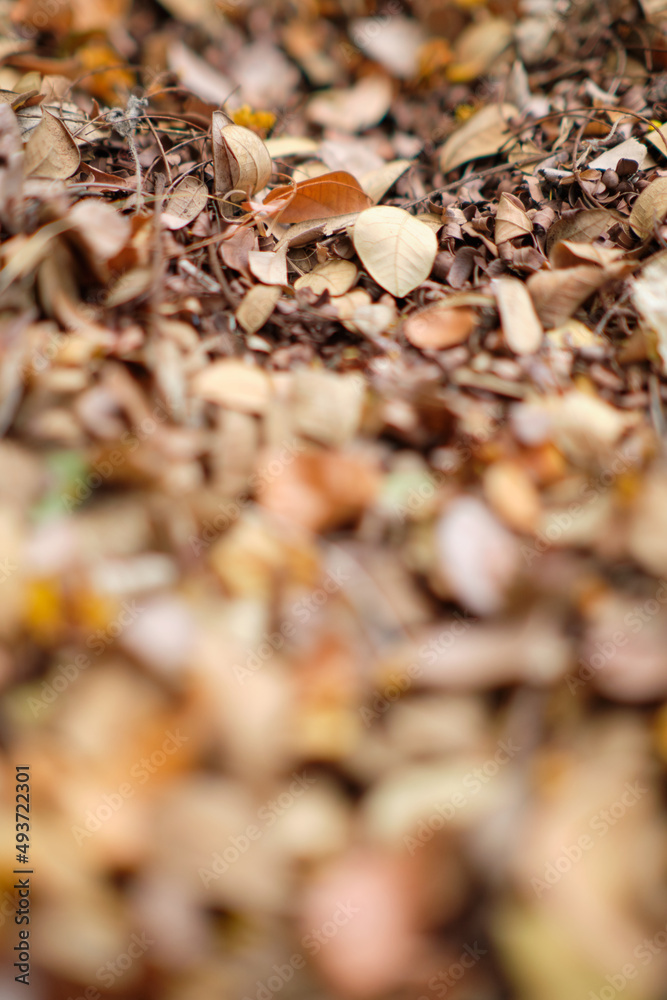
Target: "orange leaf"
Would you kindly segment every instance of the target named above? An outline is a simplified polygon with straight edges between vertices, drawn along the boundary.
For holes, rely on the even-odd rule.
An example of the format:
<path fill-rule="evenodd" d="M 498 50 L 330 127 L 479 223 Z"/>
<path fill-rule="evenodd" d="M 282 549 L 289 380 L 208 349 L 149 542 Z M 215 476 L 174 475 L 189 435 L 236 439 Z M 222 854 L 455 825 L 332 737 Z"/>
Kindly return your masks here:
<path fill-rule="evenodd" d="M 280 222 L 289 224 L 363 211 L 372 204 L 371 200 L 364 192 L 356 179 L 346 171 L 336 171 L 297 183 L 293 199 L 280 216 Z M 282 186 L 273 189 L 264 199 L 264 205 L 269 204 L 292 190 L 290 186 Z"/>

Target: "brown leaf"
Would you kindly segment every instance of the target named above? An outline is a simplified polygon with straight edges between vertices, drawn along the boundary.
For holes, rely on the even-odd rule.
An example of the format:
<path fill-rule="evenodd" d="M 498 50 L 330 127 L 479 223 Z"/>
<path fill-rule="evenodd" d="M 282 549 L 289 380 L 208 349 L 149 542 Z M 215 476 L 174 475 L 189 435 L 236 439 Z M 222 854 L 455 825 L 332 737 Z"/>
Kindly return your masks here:
<path fill-rule="evenodd" d="M 590 265 L 584 265 L 556 270 L 542 270 L 530 276 L 527 282 L 527 286 L 537 313 L 546 329 L 562 325 L 591 295 L 623 270 L 623 261 L 607 269 Z M 620 263 L 620 271 L 612 271 L 612 267 L 617 269 Z"/>
<path fill-rule="evenodd" d="M 496 215 L 495 228 L 495 243 L 499 245 L 509 240 L 528 235 L 533 231 L 532 223 L 519 199 L 514 195 L 503 193 L 500 198 Z"/>
<path fill-rule="evenodd" d="M 236 311 L 236 320 L 247 334 L 253 334 L 262 328 L 270 317 L 281 295 L 281 287 L 261 284 L 253 286 L 245 296 Z"/>
<path fill-rule="evenodd" d="M 171 230 L 181 229 L 193 221 L 205 207 L 208 196 L 208 191 L 205 184 L 197 178 L 191 175 L 185 175 L 174 187 L 165 202 L 161 217 L 162 224 Z"/>
<path fill-rule="evenodd" d="M 365 193 L 356 178 L 345 171 L 336 171 L 298 182 L 295 187 L 295 193 L 288 205 L 279 215 L 280 222 L 289 224 L 303 222 L 359 212 L 371 206 L 371 200 Z M 264 204 L 268 205 L 288 194 L 291 189 L 287 186 L 280 186 L 273 189 L 264 199 Z"/>
<path fill-rule="evenodd" d="M 28 175 L 52 180 L 69 178 L 78 168 L 80 161 L 79 149 L 64 123 L 58 118 L 45 109 L 43 109 L 41 122 L 31 132 L 25 147 L 25 170 Z"/>
<path fill-rule="evenodd" d="M 591 243 L 608 230 L 614 223 L 614 215 L 606 209 L 584 209 L 568 215 L 556 221 L 549 229 L 547 233 L 546 249 L 549 254 L 553 245 L 560 240 L 582 243 Z"/>
<path fill-rule="evenodd" d="M 486 105 L 450 137 L 441 148 L 439 161 L 442 172 L 446 173 L 469 161 L 479 159 L 498 154 L 501 149 L 508 149 L 510 145 L 511 133 L 508 126 L 508 121 L 519 113 L 517 108 L 512 103 Z"/>
<path fill-rule="evenodd" d="M 477 325 L 478 317 L 474 309 L 467 307 L 448 307 L 446 300 L 409 315 L 405 322 L 403 330 L 408 341 L 415 346 L 422 349 L 435 350 L 445 349 L 465 342 Z"/>
<path fill-rule="evenodd" d="M 308 288 L 317 294 L 328 291 L 331 297 L 343 295 L 349 291 L 356 281 L 358 272 L 357 267 L 352 261 L 335 259 L 316 266 L 313 270 L 297 279 L 293 285 L 296 290 Z"/>

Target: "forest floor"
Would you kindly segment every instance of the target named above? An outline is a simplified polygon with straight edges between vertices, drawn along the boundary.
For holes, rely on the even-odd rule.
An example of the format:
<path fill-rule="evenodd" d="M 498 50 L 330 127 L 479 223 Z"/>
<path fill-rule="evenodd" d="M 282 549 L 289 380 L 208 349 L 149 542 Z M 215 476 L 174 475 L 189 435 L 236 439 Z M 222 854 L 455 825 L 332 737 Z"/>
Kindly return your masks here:
<path fill-rule="evenodd" d="M 667 764 L 667 221 L 667 2 L 432 1 L 305 0 L 264 4 L 250 0 L 6 0 L 0 6 L 0 671 L 2 701 L 1 996 L 42 1000 L 273 1000 L 614 1000 L 664 1000 L 667 965 L 665 768 Z M 28 904 L 17 896 L 17 870 L 29 872 Z"/>

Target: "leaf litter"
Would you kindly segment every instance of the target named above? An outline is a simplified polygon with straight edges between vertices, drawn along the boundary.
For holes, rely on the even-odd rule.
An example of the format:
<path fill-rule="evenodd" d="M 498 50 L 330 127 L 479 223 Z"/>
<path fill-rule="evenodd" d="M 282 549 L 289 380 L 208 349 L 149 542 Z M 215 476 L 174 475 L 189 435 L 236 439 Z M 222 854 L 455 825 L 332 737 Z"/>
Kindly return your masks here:
<path fill-rule="evenodd" d="M 667 344 L 666 4 L 453 3 L 131 3 L 121 0 L 44 5 L 24 0 L 3 12 L 0 78 L 0 587 L 3 776 L 11 789 L 17 764 L 30 764 L 34 809 L 33 976 L 45 1000 L 96 991 L 100 968 L 124 955 L 135 932 L 153 943 L 113 980 L 114 994 L 133 1000 L 284 996 L 371 1000 L 451 996 L 540 1000 L 611 995 L 660 1000 L 665 986 L 664 771 L 667 761 L 667 476 L 664 457 Z M 15 862 L 5 850 L 1 891 L 12 898 Z M 14 987 L 10 945 L 1 975 L 5 993 Z"/>

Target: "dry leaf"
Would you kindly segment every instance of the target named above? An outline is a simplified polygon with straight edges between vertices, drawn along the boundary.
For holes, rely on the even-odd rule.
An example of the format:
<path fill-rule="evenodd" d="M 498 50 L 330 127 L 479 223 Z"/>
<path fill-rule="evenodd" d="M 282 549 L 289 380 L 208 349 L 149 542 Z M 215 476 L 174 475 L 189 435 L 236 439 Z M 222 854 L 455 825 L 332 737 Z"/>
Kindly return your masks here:
<path fill-rule="evenodd" d="M 511 43 L 513 32 L 511 24 L 503 18 L 488 17 L 467 27 L 458 37 L 453 52 L 453 62 L 447 67 L 446 74 L 449 81 L 455 83 L 463 83 L 471 81 L 485 73 L 492 68 L 494 62 Z"/>
<path fill-rule="evenodd" d="M 233 200 L 243 200 L 248 194 L 252 195 L 266 186 L 270 178 L 272 170 L 272 161 L 263 140 L 254 132 L 249 129 L 230 123 L 224 112 L 214 111 L 212 117 L 211 131 L 213 151 L 216 195 L 225 195 L 234 190 Z"/>
<path fill-rule="evenodd" d="M 270 317 L 281 295 L 281 288 L 273 285 L 255 285 L 248 292 L 236 310 L 236 320 L 247 334 L 253 334 L 262 328 Z"/>
<path fill-rule="evenodd" d="M 598 264 L 602 267 L 606 267 L 617 261 L 624 256 L 624 251 L 619 248 L 601 246 L 587 243 L 564 240 L 559 240 L 552 245 L 549 254 L 549 261 L 555 269 L 571 267 L 584 263 Z"/>
<path fill-rule="evenodd" d="M 567 215 L 557 220 L 549 229 L 547 233 L 546 249 L 548 254 L 555 242 L 561 240 L 580 243 L 592 243 L 612 226 L 615 220 L 613 214 L 605 209 L 585 209 Z"/>
<path fill-rule="evenodd" d="M 639 170 L 645 170 L 656 165 L 645 145 L 635 138 L 631 138 L 610 149 L 605 151 L 588 164 L 588 169 L 607 170 L 615 170 L 621 160 L 625 159 L 635 161 Z"/>
<path fill-rule="evenodd" d="M 352 239 L 357 253 L 373 279 L 383 288 L 398 297 L 403 297 L 428 278 L 437 252 L 438 243 L 434 232 L 403 209 L 386 206 L 374 206 L 361 213 L 354 224 Z"/>
<path fill-rule="evenodd" d="M 509 240 L 528 235 L 533 231 L 532 223 L 519 199 L 514 195 L 503 193 L 500 198 L 497 210 L 495 224 L 495 243 L 499 245 Z"/>
<path fill-rule="evenodd" d="M 53 180 L 69 178 L 78 169 L 80 162 L 79 149 L 64 123 L 58 118 L 43 108 L 41 121 L 31 132 L 25 147 L 25 170 L 27 175 Z"/>
<path fill-rule="evenodd" d="M 353 261 L 342 260 L 331 260 L 317 266 L 313 270 L 297 279 L 293 285 L 296 290 L 307 288 L 318 294 L 328 291 L 331 297 L 343 295 L 351 289 L 357 278 L 357 268 Z"/>
<path fill-rule="evenodd" d="M 510 146 L 511 133 L 508 126 L 508 121 L 519 113 L 517 108 L 510 103 L 488 105 L 483 108 L 448 138 L 440 150 L 439 159 L 441 172 L 446 173 L 467 162 L 495 155 L 502 149 L 506 152 Z"/>
<path fill-rule="evenodd" d="M 249 269 L 253 276 L 266 285 L 287 285 L 287 265 L 286 252 L 264 251 L 253 251 L 249 252 L 247 256 Z"/>
<path fill-rule="evenodd" d="M 530 294 L 524 283 L 514 277 L 505 276 L 492 280 L 491 284 L 497 303 L 505 342 L 509 348 L 517 354 L 530 354 L 536 352 L 542 344 L 544 332 L 535 310 Z"/>
<path fill-rule="evenodd" d="M 447 508 L 437 527 L 436 541 L 440 567 L 460 603 L 480 615 L 493 614 L 501 609 L 505 601 L 505 594 L 517 571 L 519 554 L 518 541 L 495 518 L 481 501 L 475 497 L 461 496 Z"/>
<path fill-rule="evenodd" d="M 639 195 L 634 203 L 629 220 L 629 224 L 642 239 L 647 239 L 654 231 L 656 225 L 662 222 L 667 214 L 667 177 L 660 177 L 651 182 Z"/>
<path fill-rule="evenodd" d="M 377 17 L 361 18 L 350 22 L 349 33 L 352 40 L 364 53 L 381 64 L 392 76 L 401 79 L 411 79 L 417 75 L 419 68 L 419 50 L 426 40 L 426 36 L 420 24 L 414 19 L 399 15 L 387 17 L 379 24 Z"/>
<path fill-rule="evenodd" d="M 549 271 L 544 269 L 530 276 L 527 285 L 537 313 L 546 329 L 562 325 L 589 297 L 611 279 L 623 271 L 625 264 L 621 261 L 607 269 L 591 265 L 586 265 Z"/>
<path fill-rule="evenodd" d="M 633 283 L 631 293 L 633 302 L 639 313 L 644 326 L 656 340 L 657 350 L 661 360 L 663 372 L 667 372 L 667 252 L 662 252 L 651 259 Z"/>
<path fill-rule="evenodd" d="M 187 175 L 176 184 L 165 201 L 161 217 L 162 225 L 171 230 L 181 229 L 193 221 L 205 207 L 208 196 L 208 190 L 205 184 L 200 180 L 191 175 Z"/>
<path fill-rule="evenodd" d="M 278 199 L 286 196 L 293 189 L 294 195 L 287 206 L 279 215 L 280 222 L 290 224 L 359 212 L 370 206 L 371 200 L 364 192 L 355 177 L 345 171 L 336 171 L 296 183 L 295 189 L 285 186 L 275 188 L 264 198 L 264 204 L 269 205 Z"/>
<path fill-rule="evenodd" d="M 389 109 L 392 97 L 392 84 L 388 77 L 381 75 L 364 76 L 356 85 L 347 89 L 331 89 L 316 93 L 309 100 L 306 111 L 309 120 L 324 127 L 350 133 L 358 132 L 377 124 L 382 120 Z"/>
<path fill-rule="evenodd" d="M 652 144 L 654 148 L 658 150 L 663 156 L 667 156 L 667 148 L 663 140 L 662 136 L 667 136 L 667 123 L 661 123 L 659 126 L 660 132 L 655 129 L 651 130 L 644 135 L 643 138 Z"/>
<path fill-rule="evenodd" d="M 212 363 L 195 375 L 192 381 L 192 392 L 201 399 L 244 413 L 259 414 L 265 412 L 269 402 L 271 387 L 269 377 L 260 369 L 237 360 L 223 359 Z"/>
<path fill-rule="evenodd" d="M 404 159 L 399 159 L 387 163 L 383 166 L 364 174 L 361 180 L 361 186 L 364 191 L 371 199 L 373 203 L 377 203 L 406 171 L 412 165 L 413 161 Z"/>
<path fill-rule="evenodd" d="M 410 315 L 404 323 L 403 330 L 408 341 L 415 346 L 422 349 L 435 350 L 445 349 L 465 342 L 476 327 L 478 319 L 477 314 L 471 307 L 450 307 L 445 300 Z"/>

